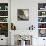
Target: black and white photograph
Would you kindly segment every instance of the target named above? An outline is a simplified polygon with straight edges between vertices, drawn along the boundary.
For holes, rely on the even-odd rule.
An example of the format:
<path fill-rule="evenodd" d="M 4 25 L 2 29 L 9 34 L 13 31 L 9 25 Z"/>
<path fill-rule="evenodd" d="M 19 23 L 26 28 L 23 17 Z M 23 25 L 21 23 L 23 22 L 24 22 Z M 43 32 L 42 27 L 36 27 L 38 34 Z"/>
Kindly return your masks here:
<path fill-rule="evenodd" d="M 17 20 L 20 21 L 28 21 L 29 19 L 29 9 L 17 9 Z"/>

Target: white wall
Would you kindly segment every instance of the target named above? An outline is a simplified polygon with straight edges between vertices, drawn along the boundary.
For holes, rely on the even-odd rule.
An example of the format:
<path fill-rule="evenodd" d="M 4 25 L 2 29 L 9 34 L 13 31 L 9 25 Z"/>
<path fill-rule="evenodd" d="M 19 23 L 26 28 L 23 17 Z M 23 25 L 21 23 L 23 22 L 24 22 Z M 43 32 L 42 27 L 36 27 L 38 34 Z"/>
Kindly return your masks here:
<path fill-rule="evenodd" d="M 35 25 L 36 28 L 37 26 L 36 27 L 37 23 L 36 25 L 37 21 L 37 15 L 36 17 L 37 13 L 37 2 L 28 0 L 12 0 L 11 3 L 11 17 L 12 15 L 11 19 L 12 21 L 10 22 L 12 22 L 16 25 L 16 29 L 19 30 L 26 30 L 30 27 L 28 26 Z M 17 21 L 17 9 L 29 9 L 29 21 Z M 33 2 L 33 3 L 32 4 L 32 2 Z M 36 19 L 35 20 L 35 18 L 36 18 Z M 33 20 L 32 21 L 32 19 L 33 19 Z"/>
<path fill-rule="evenodd" d="M 38 26 L 37 22 L 38 24 L 38 17 L 37 19 L 38 13 L 38 3 L 42 2 L 41 3 L 43 2 L 44 4 L 46 1 L 46 0 L 11 0 L 11 22 L 15 24 L 13 25 L 15 25 L 17 30 L 26 30 L 30 27 L 28 26 L 34 25 L 36 30 Z M 17 9 L 29 9 L 29 21 L 17 21 Z"/>
<path fill-rule="evenodd" d="M 37 27 L 38 27 L 38 18 L 37 17 L 38 17 L 38 3 L 46 3 L 46 0 L 11 0 L 11 22 L 14 23 L 15 26 L 15 25 L 17 30 L 16 31 L 18 31 L 20 33 L 19 30 L 21 30 L 22 33 L 22 29 L 23 31 L 28 30 L 29 31 L 28 28 L 29 26 L 34 25 L 35 26 L 35 30 L 34 31 L 35 33 L 33 33 L 34 38 L 33 38 L 33 46 L 41 46 L 40 44 L 43 44 L 43 40 L 40 40 L 44 38 L 38 38 L 38 30 L 37 30 Z M 17 21 L 17 9 L 29 9 L 29 21 Z M 25 33 L 26 33 L 26 32 Z M 37 36 L 37 37 L 36 36 Z M 39 43 L 39 44 L 38 44 Z"/>

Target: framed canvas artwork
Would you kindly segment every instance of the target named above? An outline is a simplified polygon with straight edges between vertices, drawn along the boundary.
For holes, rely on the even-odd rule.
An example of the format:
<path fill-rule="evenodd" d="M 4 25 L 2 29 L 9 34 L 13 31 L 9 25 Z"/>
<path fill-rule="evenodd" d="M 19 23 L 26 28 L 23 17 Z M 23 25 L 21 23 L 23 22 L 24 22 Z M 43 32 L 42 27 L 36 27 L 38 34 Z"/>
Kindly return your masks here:
<path fill-rule="evenodd" d="M 29 19 L 29 9 L 17 9 L 17 20 L 20 21 L 28 21 Z"/>

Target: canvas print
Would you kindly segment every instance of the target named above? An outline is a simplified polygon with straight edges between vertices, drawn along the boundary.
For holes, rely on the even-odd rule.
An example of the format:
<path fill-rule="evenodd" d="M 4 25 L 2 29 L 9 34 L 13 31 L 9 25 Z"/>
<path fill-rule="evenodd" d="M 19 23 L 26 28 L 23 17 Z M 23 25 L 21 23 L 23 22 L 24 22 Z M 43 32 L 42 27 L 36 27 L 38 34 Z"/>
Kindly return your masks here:
<path fill-rule="evenodd" d="M 0 16 L 8 16 L 8 11 L 0 11 Z"/>
<path fill-rule="evenodd" d="M 38 6 L 38 10 L 46 10 L 46 3 L 39 3 Z"/>
<path fill-rule="evenodd" d="M 8 3 L 0 3 L 0 10 L 8 10 Z"/>
<path fill-rule="evenodd" d="M 0 35 L 5 35 L 5 37 L 8 37 L 8 23 L 0 23 Z"/>
<path fill-rule="evenodd" d="M 38 16 L 46 16 L 46 11 L 38 11 Z"/>
<path fill-rule="evenodd" d="M 39 37 L 46 37 L 46 29 L 39 29 Z"/>
<path fill-rule="evenodd" d="M 46 17 L 38 17 L 38 22 L 46 22 Z"/>
<path fill-rule="evenodd" d="M 29 19 L 29 9 L 17 9 L 17 20 L 20 21 L 28 21 Z"/>
<path fill-rule="evenodd" d="M 8 17 L 0 17 L 0 22 L 8 22 Z"/>
<path fill-rule="evenodd" d="M 38 28 L 46 28 L 46 23 L 38 23 Z"/>

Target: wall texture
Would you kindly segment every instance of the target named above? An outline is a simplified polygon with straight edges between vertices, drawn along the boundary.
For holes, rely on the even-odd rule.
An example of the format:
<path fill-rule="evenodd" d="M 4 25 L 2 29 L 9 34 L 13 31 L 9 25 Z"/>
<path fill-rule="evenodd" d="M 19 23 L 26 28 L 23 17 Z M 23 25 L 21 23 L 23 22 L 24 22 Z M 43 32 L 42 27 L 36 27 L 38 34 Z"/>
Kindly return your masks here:
<path fill-rule="evenodd" d="M 15 24 L 13 25 L 15 25 L 17 30 L 16 29 L 16 33 L 18 30 L 18 33 L 20 29 L 22 33 L 22 29 L 24 32 L 24 30 L 28 30 L 29 32 L 28 28 L 29 30 L 29 26 L 34 25 L 35 27 L 34 33 L 35 32 L 34 34 L 33 32 L 34 36 L 33 34 L 34 38 L 32 39 L 33 43 L 33 46 L 40 46 L 40 45 L 43 46 L 44 46 L 43 39 L 44 38 L 39 38 L 38 35 L 38 28 L 37 30 L 38 26 L 38 17 L 37 19 L 38 15 L 38 3 L 45 3 L 46 1 L 46 0 L 11 0 L 11 22 Z M 29 9 L 29 21 L 17 21 L 17 9 Z M 37 37 L 36 38 L 36 36 L 37 36 Z M 41 45 L 41 44 L 42 44 L 43 45 Z"/>

